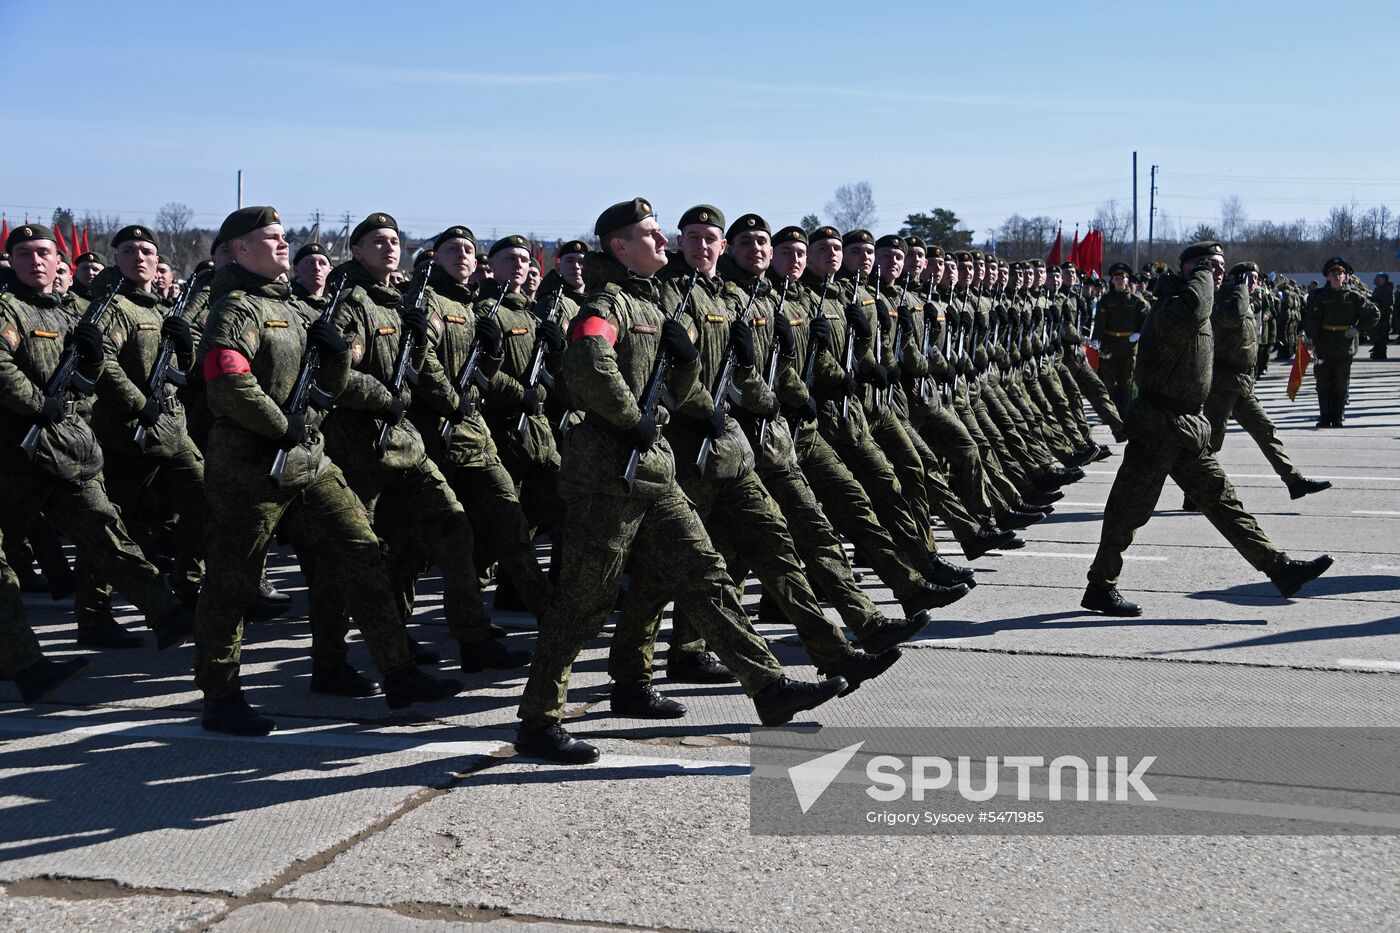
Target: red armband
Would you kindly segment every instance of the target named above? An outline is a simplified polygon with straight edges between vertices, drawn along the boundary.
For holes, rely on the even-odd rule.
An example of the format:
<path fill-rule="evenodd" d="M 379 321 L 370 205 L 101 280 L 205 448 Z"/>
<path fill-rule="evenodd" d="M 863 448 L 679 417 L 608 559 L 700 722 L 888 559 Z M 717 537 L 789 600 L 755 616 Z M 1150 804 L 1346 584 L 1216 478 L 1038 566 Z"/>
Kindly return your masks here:
<path fill-rule="evenodd" d="M 611 346 L 615 345 L 618 333 L 615 327 L 603 318 L 595 316 L 591 316 L 578 321 L 573 327 L 570 336 L 572 342 L 591 336 L 601 336 Z"/>
<path fill-rule="evenodd" d="M 206 354 L 204 360 L 204 376 L 206 382 L 211 382 L 220 376 L 242 374 L 250 372 L 249 360 L 236 350 L 220 348 Z"/>

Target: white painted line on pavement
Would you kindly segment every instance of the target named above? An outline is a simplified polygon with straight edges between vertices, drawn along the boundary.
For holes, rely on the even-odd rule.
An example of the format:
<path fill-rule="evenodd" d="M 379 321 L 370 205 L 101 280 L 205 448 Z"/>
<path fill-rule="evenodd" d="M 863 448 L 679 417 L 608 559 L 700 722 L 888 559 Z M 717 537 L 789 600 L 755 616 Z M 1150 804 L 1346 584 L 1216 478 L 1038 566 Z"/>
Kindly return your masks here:
<path fill-rule="evenodd" d="M 1088 507 L 1097 508 L 1104 508 L 1105 502 L 1086 502 L 1062 500 L 1054 504 L 1058 506 Z"/>
<path fill-rule="evenodd" d="M 1372 481 L 1400 483 L 1400 477 L 1368 476 L 1313 475 L 1309 478 L 1333 481 Z M 1231 479 L 1245 478 L 1277 479 L 1277 474 L 1273 473 L 1267 474 L 1253 474 L 1228 472 Z M 1110 476 L 1116 475 L 1116 471 L 1085 470 L 1086 474 Z"/>
<path fill-rule="evenodd" d="M 1358 515 L 1381 516 L 1400 516 L 1400 511 L 1374 510 L 1352 510 L 1351 514 Z"/>
<path fill-rule="evenodd" d="M 1385 660 L 1375 660 L 1340 658 L 1336 663 L 1344 667 L 1392 671 L 1400 672 L 1400 662 Z"/>
<path fill-rule="evenodd" d="M 1386 570 L 1400 570 L 1400 565 L 1382 564 L 1372 565 L 1371 569 Z"/>
<path fill-rule="evenodd" d="M 997 551 L 1004 556 L 1038 557 L 1045 558 L 1064 558 L 1092 560 L 1095 555 L 1087 554 L 1060 552 L 1047 552 L 1020 550 L 1011 551 Z M 1122 559 L 1127 560 L 1158 562 L 1168 562 L 1170 558 L 1163 556 L 1152 556 L 1124 555 Z"/>

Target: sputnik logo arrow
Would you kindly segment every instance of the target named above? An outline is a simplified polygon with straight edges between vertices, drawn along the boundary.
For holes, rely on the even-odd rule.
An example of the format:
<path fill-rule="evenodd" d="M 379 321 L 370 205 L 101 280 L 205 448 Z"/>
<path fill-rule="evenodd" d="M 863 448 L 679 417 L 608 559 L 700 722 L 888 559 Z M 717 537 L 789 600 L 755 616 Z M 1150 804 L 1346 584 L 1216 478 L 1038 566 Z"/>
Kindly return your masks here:
<path fill-rule="evenodd" d="M 862 741 L 789 768 L 788 775 L 803 814 L 807 813 L 865 743 Z"/>

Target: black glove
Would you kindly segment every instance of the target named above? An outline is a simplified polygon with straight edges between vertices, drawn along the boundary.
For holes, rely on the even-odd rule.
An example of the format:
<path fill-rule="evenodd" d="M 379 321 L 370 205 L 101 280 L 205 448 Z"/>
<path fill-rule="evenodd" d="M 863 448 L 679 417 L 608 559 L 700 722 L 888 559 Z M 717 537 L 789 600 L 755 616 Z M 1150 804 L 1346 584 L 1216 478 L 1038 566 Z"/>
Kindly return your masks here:
<path fill-rule="evenodd" d="M 859 374 L 859 380 L 873 385 L 881 389 L 887 388 L 889 383 L 888 373 L 884 366 L 877 363 L 872 365 L 869 369 Z"/>
<path fill-rule="evenodd" d="M 192 353 L 194 347 L 193 339 L 188 321 L 180 317 L 172 316 L 165 319 L 161 328 L 161 334 L 163 339 L 169 340 L 175 350 L 178 354 L 185 355 Z"/>
<path fill-rule="evenodd" d="M 756 355 L 752 328 L 746 321 L 736 320 L 730 325 L 730 346 L 733 351 L 737 365 L 747 367 L 754 367 L 756 360 Z"/>
<path fill-rule="evenodd" d="M 958 317 L 959 329 L 966 330 L 971 330 L 973 323 L 973 316 L 971 312 L 967 310 L 962 310 Z"/>
<path fill-rule="evenodd" d="M 287 413 L 287 427 L 277 444 L 284 450 L 290 450 L 300 445 L 305 439 L 307 432 L 304 413 Z"/>
<path fill-rule="evenodd" d="M 907 335 L 912 333 L 914 329 L 914 325 L 912 309 L 907 306 L 901 306 L 898 310 L 897 314 L 899 326 L 903 328 L 903 332 Z"/>
<path fill-rule="evenodd" d="M 66 406 L 63 399 L 55 397 L 46 397 L 41 410 L 35 417 L 35 421 L 42 426 L 55 424 L 61 421 L 65 417 Z"/>
<path fill-rule="evenodd" d="M 689 335 L 685 326 L 678 321 L 668 319 L 662 325 L 659 341 L 660 349 L 669 355 L 674 363 L 687 364 L 698 360 L 699 352 Z M 750 352 L 752 360 L 752 346 L 750 342 Z"/>
<path fill-rule="evenodd" d="M 796 341 L 791 322 L 783 313 L 778 313 L 773 317 L 775 334 L 781 355 L 785 357 L 793 357 L 796 352 Z"/>
<path fill-rule="evenodd" d="M 545 320 L 539 323 L 537 327 L 537 337 L 542 342 L 549 352 L 558 352 L 564 349 L 566 342 L 564 334 L 560 326 L 557 322 Z"/>
<path fill-rule="evenodd" d="M 896 362 L 891 365 L 887 371 L 889 384 L 899 384 L 902 379 L 902 367 Z"/>
<path fill-rule="evenodd" d="M 889 314 L 877 307 L 877 319 L 880 332 L 882 335 L 888 332 L 891 326 L 891 320 Z"/>
<path fill-rule="evenodd" d="M 487 317 L 481 317 L 476 320 L 476 338 L 483 353 L 493 357 L 499 354 L 501 350 L 503 335 L 501 327 L 495 319 Z"/>
<path fill-rule="evenodd" d="M 850 329 L 861 339 L 869 339 L 873 333 L 869 320 L 859 302 L 853 302 L 846 307 L 846 318 Z"/>
<path fill-rule="evenodd" d="M 348 352 L 349 346 L 343 336 L 331 321 L 318 319 L 309 326 L 307 336 L 309 346 L 317 348 L 319 352 L 334 356 Z"/>
<path fill-rule="evenodd" d="M 161 411 L 161 403 L 159 398 L 151 397 L 147 401 L 136 417 L 141 424 L 149 428 L 154 426 L 158 421 Z"/>
<path fill-rule="evenodd" d="M 795 416 L 800 423 L 809 423 L 815 421 L 818 416 L 818 410 L 815 400 L 809 396 L 804 403 L 795 410 Z"/>
<path fill-rule="evenodd" d="M 702 431 L 712 440 L 716 440 L 724 436 L 727 418 L 724 408 L 722 406 L 716 410 L 712 410 L 711 414 L 703 423 Z"/>
<path fill-rule="evenodd" d="M 829 321 L 820 313 L 812 318 L 809 325 L 811 342 L 820 349 L 829 349 L 832 345 L 832 335 Z"/>
<path fill-rule="evenodd" d="M 642 414 L 637 424 L 626 433 L 633 448 L 644 453 L 653 446 L 657 438 L 658 430 L 656 419 L 654 415 Z"/>
<path fill-rule="evenodd" d="M 411 306 L 401 309 L 400 316 L 405 332 L 412 335 L 416 344 L 422 347 L 426 342 L 428 326 L 427 314 L 420 308 Z"/>
<path fill-rule="evenodd" d="M 533 386 L 525 386 L 519 406 L 522 413 L 531 416 L 539 414 L 541 409 L 541 404 L 538 393 Z"/>
<path fill-rule="evenodd" d="M 401 398 L 395 398 L 391 403 L 388 411 L 384 414 L 383 419 L 387 424 L 394 425 L 399 424 L 403 417 L 406 407 Z"/>
<path fill-rule="evenodd" d="M 105 355 L 104 344 L 102 332 L 96 324 L 89 321 L 85 321 L 78 324 L 72 333 L 72 342 L 80 359 L 84 362 L 92 365 L 101 364 Z"/>
<path fill-rule="evenodd" d="M 855 375 L 851 373 L 847 373 L 844 377 L 840 390 L 842 396 L 847 397 L 854 396 L 857 392 L 857 380 Z"/>

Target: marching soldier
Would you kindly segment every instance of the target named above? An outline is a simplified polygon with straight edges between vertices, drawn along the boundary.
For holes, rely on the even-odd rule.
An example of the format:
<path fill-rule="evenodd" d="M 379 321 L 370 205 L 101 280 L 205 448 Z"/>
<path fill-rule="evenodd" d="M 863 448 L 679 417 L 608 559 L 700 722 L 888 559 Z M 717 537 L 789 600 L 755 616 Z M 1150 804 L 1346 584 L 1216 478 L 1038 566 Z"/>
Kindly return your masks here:
<path fill-rule="evenodd" d="M 572 395 L 585 417 L 567 433 L 561 472 L 561 493 L 565 498 L 565 544 L 559 585 L 541 626 L 536 653 L 519 711 L 522 723 L 515 745 L 520 752 L 564 761 L 591 762 L 600 757 L 596 747 L 573 738 L 560 725 L 571 667 L 582 647 L 601 630 L 615 599 L 619 579 L 629 556 L 636 574 L 666 574 L 677 607 L 688 613 L 702 636 L 752 697 L 762 722 L 779 725 L 847 690 L 847 680 L 836 676 L 814 684 L 791 681 L 743 613 L 737 592 L 695 511 L 677 484 L 671 446 L 659 433 L 665 409 L 648 410 L 638 404 L 660 353 L 672 362 L 667 388 L 681 405 L 698 387 L 699 354 L 684 325 L 663 314 L 656 275 L 666 266 L 665 239 L 647 200 L 638 198 L 608 207 L 594 225 L 604 250 L 588 257 L 585 268 L 592 288 L 571 328 L 563 365 Z M 634 482 L 623 479 L 634 453 L 637 458 Z"/>
<path fill-rule="evenodd" d="M 293 293 L 299 298 L 318 310 L 325 300 L 325 288 L 332 269 L 332 264 L 326 250 L 319 243 L 311 242 L 300 247 L 293 258 L 293 266 L 291 284 Z"/>
<path fill-rule="evenodd" d="M 211 312 L 199 352 L 215 419 L 210 434 L 208 576 L 198 605 L 196 681 L 204 696 L 204 729 L 243 735 L 266 735 L 276 724 L 252 708 L 243 697 L 239 680 L 242 635 L 241 608 L 254 600 L 268 544 L 279 523 L 304 545 L 303 557 L 316 557 L 315 582 L 354 594 L 354 617 L 384 678 L 384 693 L 391 709 L 454 696 L 462 682 L 429 676 L 415 666 L 376 539 L 364 509 L 339 468 L 326 457 L 320 410 L 289 411 L 286 406 L 309 347 L 320 353 L 319 388 L 335 398 L 350 380 L 351 347 L 331 321 L 322 320 L 293 296 L 283 277 L 289 268 L 288 249 L 279 216 L 272 207 L 247 207 L 230 214 L 219 231 L 234 261 L 218 273 L 211 290 Z M 356 685 L 361 696 L 377 692 L 378 685 L 367 682 L 343 661 L 343 634 L 313 627 L 313 658 L 331 657 L 333 664 L 313 669 L 313 689 L 343 694 Z M 279 449 L 286 452 L 286 468 L 274 480 L 269 473 Z"/>
<path fill-rule="evenodd" d="M 1209 446 L 1210 424 L 1201 413 L 1212 379 L 1213 340 L 1210 321 L 1215 291 L 1224 280 L 1226 268 L 1221 244 L 1209 240 L 1190 244 L 1180 255 L 1181 277 L 1169 276 L 1157 286 L 1157 299 L 1146 319 L 1138 352 L 1136 380 L 1141 392 L 1124 420 L 1128 441 L 1104 510 L 1099 548 L 1088 572 L 1088 585 L 1081 604 L 1085 609 L 1115 616 L 1139 616 L 1141 607 L 1124 599 L 1116 588 L 1125 550 L 1152 514 L 1167 476 L 1171 476 L 1217 529 L 1255 568 L 1267 574 L 1284 597 L 1292 597 L 1304 584 L 1326 572 L 1333 560 L 1325 554 L 1307 562 L 1292 560 L 1265 535 L 1251 514 L 1245 511 Z"/>
<path fill-rule="evenodd" d="M 1349 284 L 1353 269 L 1343 258 L 1334 257 L 1324 262 L 1323 271 L 1327 284 L 1309 295 L 1303 315 L 1303 328 L 1315 359 L 1314 369 L 1320 412 L 1317 427 L 1343 427 L 1352 360 L 1358 348 L 1360 334 L 1371 330 L 1379 321 L 1379 312 L 1375 305 Z"/>
<path fill-rule="evenodd" d="M 1372 334 L 1372 346 L 1370 357 L 1378 360 L 1387 358 L 1387 348 L 1389 341 L 1391 322 L 1394 305 L 1394 289 L 1388 273 L 1380 272 L 1374 277 L 1372 299 L 1380 316 Z"/>
<path fill-rule="evenodd" d="M 75 259 L 73 290 L 77 295 L 85 300 L 92 300 L 91 284 L 105 268 L 105 263 L 101 256 L 95 252 L 88 251 L 78 255 Z"/>

